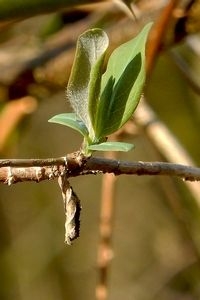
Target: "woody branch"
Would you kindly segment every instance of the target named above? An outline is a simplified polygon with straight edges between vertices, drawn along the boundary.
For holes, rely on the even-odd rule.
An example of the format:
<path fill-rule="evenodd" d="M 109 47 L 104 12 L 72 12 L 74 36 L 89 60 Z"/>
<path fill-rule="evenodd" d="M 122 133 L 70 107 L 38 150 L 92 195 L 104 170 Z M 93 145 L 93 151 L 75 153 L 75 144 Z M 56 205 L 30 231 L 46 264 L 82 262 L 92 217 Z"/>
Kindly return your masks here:
<path fill-rule="evenodd" d="M 161 175 L 176 176 L 189 181 L 200 181 L 200 168 L 196 167 L 192 167 L 184 165 L 164 162 L 146 162 L 140 161 L 136 162 L 122 161 L 97 157 L 86 158 L 75 152 L 64 157 L 45 159 L 10 159 L 0 160 L 0 182 L 10 185 L 14 183 L 26 181 L 34 181 L 39 182 L 43 180 L 47 180 L 57 178 L 62 174 L 66 173 L 68 177 L 77 177 L 75 176 L 103 173 L 112 173 L 116 175 L 120 175 L 124 174 L 131 175 Z"/>

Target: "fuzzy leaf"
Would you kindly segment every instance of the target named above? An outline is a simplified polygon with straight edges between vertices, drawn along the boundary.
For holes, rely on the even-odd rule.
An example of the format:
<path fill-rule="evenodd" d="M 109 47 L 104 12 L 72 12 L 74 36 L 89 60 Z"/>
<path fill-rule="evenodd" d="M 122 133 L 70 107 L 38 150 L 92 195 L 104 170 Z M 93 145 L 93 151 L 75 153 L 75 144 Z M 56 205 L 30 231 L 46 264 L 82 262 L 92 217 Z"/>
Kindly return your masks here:
<path fill-rule="evenodd" d="M 95 130 L 96 137 L 106 136 L 116 131 L 126 123 L 133 113 L 136 108 L 141 96 L 142 91 L 145 81 L 145 46 L 148 34 L 152 24 L 148 24 L 144 28 L 135 38 L 123 44 L 113 51 L 109 59 L 106 71 L 102 77 L 101 92 L 95 126 L 94 130 Z"/>
<path fill-rule="evenodd" d="M 99 96 L 102 70 L 101 70 L 104 59 L 105 52 L 108 46 L 108 38 L 106 34 L 103 30 L 99 29 L 92 29 L 83 33 L 79 38 L 77 42 L 76 52 L 71 74 L 69 80 L 66 93 L 67 97 L 71 104 L 74 111 L 80 119 L 81 119 L 88 129 L 89 133 L 93 132 L 92 123 L 94 123 L 98 98 Z"/>
<path fill-rule="evenodd" d="M 119 142 L 103 142 L 105 143 L 96 144 L 88 146 L 89 151 L 90 150 L 97 151 L 121 151 L 126 152 L 131 150 L 134 146 L 135 145 L 127 143 Z"/>
<path fill-rule="evenodd" d="M 72 128 L 80 133 L 85 137 L 86 136 L 88 136 L 88 131 L 86 127 L 82 121 L 77 119 L 76 114 L 74 113 L 62 113 L 64 114 L 60 114 L 56 115 L 50 119 L 49 118 L 48 122 L 55 123 L 67 126 L 71 128 Z"/>

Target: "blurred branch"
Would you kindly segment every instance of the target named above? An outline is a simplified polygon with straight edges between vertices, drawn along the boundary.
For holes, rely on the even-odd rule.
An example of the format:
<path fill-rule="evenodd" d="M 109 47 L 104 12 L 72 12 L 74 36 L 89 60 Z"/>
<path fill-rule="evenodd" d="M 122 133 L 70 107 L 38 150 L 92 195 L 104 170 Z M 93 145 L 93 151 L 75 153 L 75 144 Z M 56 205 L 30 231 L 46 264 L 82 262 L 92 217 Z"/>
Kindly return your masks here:
<path fill-rule="evenodd" d="M 0 126 L 1 130 L 0 135 L 0 151 L 2 150 L 9 136 L 19 122 L 23 117 L 24 115 L 32 113 L 36 108 L 37 104 L 37 103 L 36 99 L 30 96 L 25 97 L 20 99 L 17 99 L 5 105 L 5 106 L 2 110 L 0 116 Z"/>
<path fill-rule="evenodd" d="M 45 159 L 6 159 L 0 160 L 0 181 L 9 185 L 19 182 L 26 181 L 34 181 L 39 182 L 43 180 L 53 179 L 58 177 L 64 173 L 66 173 L 68 177 L 74 177 L 82 175 L 87 175 L 101 173 L 112 173 L 116 175 L 120 175 L 124 174 L 129 175 L 161 175 L 176 176 L 189 181 L 200 181 L 200 168 L 177 164 L 162 162 L 145 162 L 141 161 L 137 162 L 121 161 L 105 158 L 95 157 L 85 158 L 76 153 L 72 153 L 65 157 Z"/>
<path fill-rule="evenodd" d="M 108 284 L 109 274 L 108 274 L 111 261 L 113 254 L 112 244 L 113 224 L 114 219 L 115 205 L 116 177 L 111 174 L 105 174 L 102 179 L 102 189 L 101 202 L 100 225 L 100 236 L 98 248 L 97 266 L 98 268 L 98 280 L 96 288 L 96 300 L 106 300 L 108 297 Z M 116 159 L 117 153 L 115 152 L 106 152 L 104 156 L 108 159 Z M 117 134 L 112 134 L 112 141 L 117 141 L 118 139 Z"/>
<path fill-rule="evenodd" d="M 192 166 L 196 165 L 185 149 L 179 142 L 177 139 L 170 131 L 167 127 L 159 118 L 153 110 L 145 101 L 141 101 L 140 104 L 134 114 L 134 120 L 136 124 L 142 127 L 145 131 L 147 135 L 151 140 L 155 144 L 159 151 L 169 162 L 174 163 L 178 163 Z"/>
<path fill-rule="evenodd" d="M 198 77 L 195 71 L 194 70 L 186 61 L 176 50 L 171 49 L 169 52 L 169 54 L 172 58 L 174 62 L 183 75 L 187 82 L 194 91 L 199 95 L 200 93 L 200 84 L 198 80 Z"/>
<path fill-rule="evenodd" d="M 25 0 L 27 1 L 19 0 L 10 0 L 4 1 L 6 0 L 0 0 L 0 20 L 19 19 L 28 17 L 41 14 L 53 12 L 63 9 L 68 9 L 74 6 L 94 3 L 101 2 L 97 0 L 56 0 L 58 1 L 52 0 L 43 0 L 42 2 L 39 0 Z"/>
<path fill-rule="evenodd" d="M 169 22 L 170 22 L 172 17 L 172 13 L 175 8 L 180 1 L 178 0 L 169 0 L 167 4 L 163 9 L 158 18 L 155 22 L 153 27 L 152 28 L 149 40 L 147 51 L 147 74 L 151 73 L 159 53 L 161 49 L 162 43 L 165 37 L 166 33 L 168 29 Z"/>
<path fill-rule="evenodd" d="M 184 148 L 178 141 L 177 139 L 170 131 L 162 121 L 160 121 L 158 117 L 146 102 L 141 102 L 134 115 L 134 119 L 138 125 L 142 127 L 145 131 L 150 140 L 151 140 L 158 150 L 166 159 L 168 161 L 172 163 L 178 163 L 180 164 L 194 166 L 195 164 L 190 156 Z M 200 186 L 196 184 L 188 182 L 184 182 L 197 201 L 199 198 L 200 190 Z"/>
<path fill-rule="evenodd" d="M 23 45 L 23 49 L 19 44 L 15 45 L 15 40 L 11 43 L 11 47 L 1 48 L 0 57 L 1 72 L 0 77 L 0 82 L 9 87 L 9 94 L 10 98 L 16 97 L 16 94 L 26 94 L 29 86 L 35 79 L 34 70 L 39 67 L 45 69 L 47 68 L 47 63 L 53 61 L 65 52 L 67 56 L 65 60 L 62 59 L 62 64 L 56 64 L 61 68 L 60 72 L 64 73 L 65 81 L 66 82 L 68 74 L 68 68 L 70 71 L 73 52 L 71 52 L 76 44 L 77 35 L 79 35 L 96 21 L 96 16 L 92 14 L 89 16 L 79 21 L 72 25 L 65 26 L 64 28 L 44 42 L 43 46 L 39 45 L 35 46 L 31 51 Z M 53 70 L 49 70 L 49 67 L 44 76 L 45 78 L 49 76 L 54 78 L 59 75 Z M 29 74 L 30 80 L 26 80 Z M 56 75 L 51 75 L 56 73 Z"/>

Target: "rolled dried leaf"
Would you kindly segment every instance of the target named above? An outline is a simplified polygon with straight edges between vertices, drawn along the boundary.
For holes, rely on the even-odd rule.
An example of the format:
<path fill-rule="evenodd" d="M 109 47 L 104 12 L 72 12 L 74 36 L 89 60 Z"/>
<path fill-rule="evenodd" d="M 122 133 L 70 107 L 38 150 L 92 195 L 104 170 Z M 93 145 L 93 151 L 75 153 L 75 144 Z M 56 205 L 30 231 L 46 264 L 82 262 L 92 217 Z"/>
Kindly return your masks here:
<path fill-rule="evenodd" d="M 66 220 L 65 218 L 65 242 L 69 245 L 71 245 L 73 240 L 77 238 L 79 236 L 80 228 L 80 214 L 81 208 L 80 201 L 76 194 L 74 192 L 68 180 L 66 175 L 63 175 L 58 178 L 58 182 L 62 192 L 62 195 L 64 203 L 64 208 Z"/>

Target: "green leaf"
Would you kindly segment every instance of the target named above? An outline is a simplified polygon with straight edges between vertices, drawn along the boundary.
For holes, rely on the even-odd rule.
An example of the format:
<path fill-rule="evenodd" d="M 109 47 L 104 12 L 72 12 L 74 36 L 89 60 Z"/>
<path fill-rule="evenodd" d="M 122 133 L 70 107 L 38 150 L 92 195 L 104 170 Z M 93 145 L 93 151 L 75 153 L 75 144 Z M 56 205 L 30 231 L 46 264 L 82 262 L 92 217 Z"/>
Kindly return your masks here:
<path fill-rule="evenodd" d="M 93 134 L 93 129 L 92 124 L 94 124 L 96 113 L 97 103 L 99 96 L 103 61 L 104 61 L 105 52 L 108 46 L 108 38 L 106 34 L 103 30 L 99 29 L 92 29 L 83 33 L 79 38 L 77 42 L 76 52 L 71 74 L 69 80 L 67 88 L 67 97 L 71 104 L 74 111 L 80 119 L 81 119 L 88 129 L 89 133 Z"/>
<path fill-rule="evenodd" d="M 145 81 L 145 46 L 148 34 L 152 24 L 148 23 L 144 28 L 135 38 L 123 44 L 113 51 L 109 59 L 106 71 L 102 77 L 101 92 L 99 104 L 97 112 L 96 121 L 94 129 L 96 137 L 106 136 L 116 131 L 126 123 L 133 113 L 136 108 L 141 96 Z"/>
<path fill-rule="evenodd" d="M 64 114 L 60 114 L 56 115 L 50 119 L 49 118 L 48 122 L 55 123 L 67 126 L 71 128 L 72 128 L 80 133 L 85 137 L 88 136 L 88 131 L 86 127 L 82 121 L 77 119 L 76 114 L 74 113 L 62 113 Z"/>
<path fill-rule="evenodd" d="M 106 142 L 98 144 L 88 146 L 88 149 L 94 151 L 121 151 L 126 152 L 131 150 L 134 146 L 135 145 L 127 143 L 119 142 Z"/>

